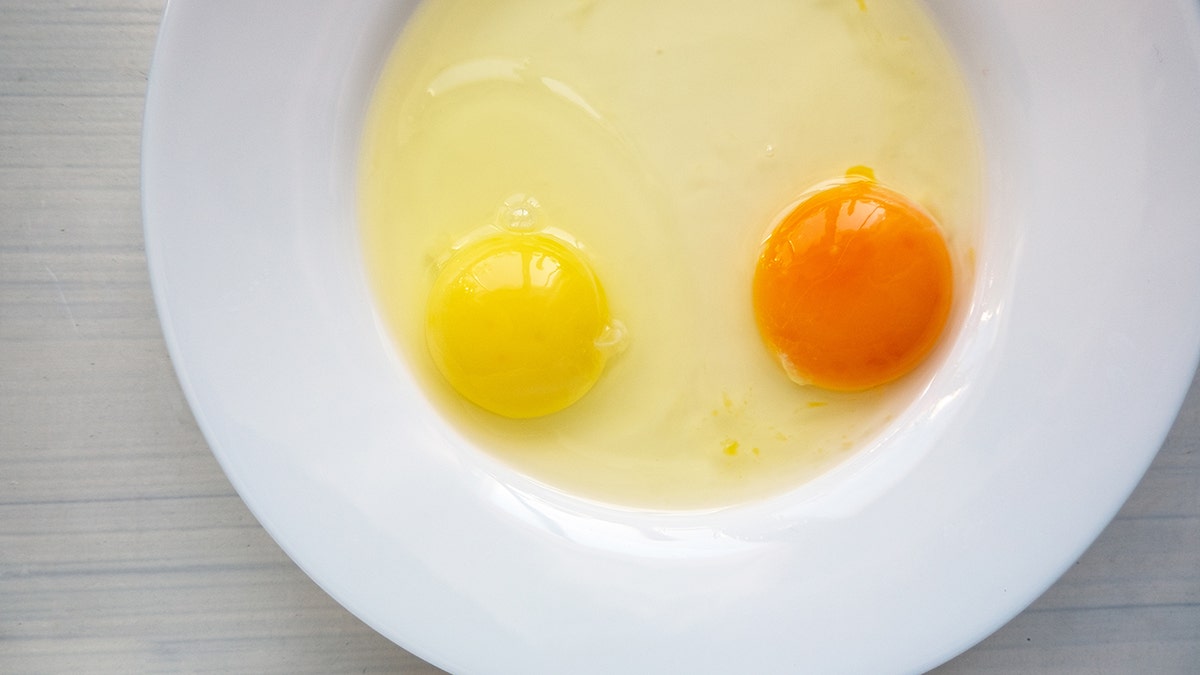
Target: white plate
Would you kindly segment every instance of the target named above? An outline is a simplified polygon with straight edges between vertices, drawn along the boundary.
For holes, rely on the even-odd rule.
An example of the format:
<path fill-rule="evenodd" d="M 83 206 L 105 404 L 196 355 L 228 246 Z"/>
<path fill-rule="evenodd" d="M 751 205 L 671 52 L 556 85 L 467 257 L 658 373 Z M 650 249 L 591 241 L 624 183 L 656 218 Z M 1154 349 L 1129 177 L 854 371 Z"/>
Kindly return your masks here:
<path fill-rule="evenodd" d="M 442 667 L 459 672 L 903 672 L 933 667 L 981 639 L 1020 611 L 1061 574 L 1107 523 L 1150 463 L 1190 382 L 1200 343 L 1200 23 L 1194 1 L 1026 3 L 930 0 L 930 8 L 965 67 L 985 134 L 989 203 L 976 292 L 965 330 L 930 387 L 882 445 L 796 492 L 756 504 L 706 513 L 645 513 L 587 504 L 533 483 L 460 443 L 434 416 L 376 322 L 361 268 L 352 200 L 358 134 L 374 76 L 412 5 L 397 1 L 172 0 L 162 27 L 146 106 L 143 170 L 147 254 L 167 342 L 196 417 L 234 485 L 269 532 L 305 571 L 350 610 L 397 643 Z"/>

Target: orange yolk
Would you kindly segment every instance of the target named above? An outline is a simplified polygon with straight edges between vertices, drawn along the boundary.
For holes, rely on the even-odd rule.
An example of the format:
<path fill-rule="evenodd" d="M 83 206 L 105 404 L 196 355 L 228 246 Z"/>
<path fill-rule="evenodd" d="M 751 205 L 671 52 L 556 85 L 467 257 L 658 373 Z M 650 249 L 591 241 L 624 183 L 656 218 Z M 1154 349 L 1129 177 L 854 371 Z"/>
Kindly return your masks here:
<path fill-rule="evenodd" d="M 923 209 L 903 196 L 870 180 L 852 180 L 816 192 L 786 215 L 765 242 L 753 279 L 753 304 L 761 336 L 794 381 L 833 390 L 854 391 L 871 388 L 899 378 L 914 369 L 934 347 L 946 323 L 952 299 L 953 273 L 947 246 L 937 225 Z"/>

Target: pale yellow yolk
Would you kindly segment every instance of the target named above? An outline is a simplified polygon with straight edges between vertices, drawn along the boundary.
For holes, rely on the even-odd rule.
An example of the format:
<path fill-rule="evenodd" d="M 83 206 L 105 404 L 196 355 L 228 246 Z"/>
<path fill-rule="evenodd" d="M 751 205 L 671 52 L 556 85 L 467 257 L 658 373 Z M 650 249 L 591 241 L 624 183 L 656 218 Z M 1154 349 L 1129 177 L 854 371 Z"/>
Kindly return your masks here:
<path fill-rule="evenodd" d="M 503 233 L 474 242 L 456 251 L 441 269 L 430 292 L 427 308 L 427 342 L 433 361 L 450 385 L 466 399 L 493 413 L 512 418 L 530 418 L 550 414 L 570 406 L 586 394 L 599 378 L 606 362 L 606 343 L 611 338 L 610 317 L 604 291 L 588 263 L 576 247 L 544 233 Z"/>

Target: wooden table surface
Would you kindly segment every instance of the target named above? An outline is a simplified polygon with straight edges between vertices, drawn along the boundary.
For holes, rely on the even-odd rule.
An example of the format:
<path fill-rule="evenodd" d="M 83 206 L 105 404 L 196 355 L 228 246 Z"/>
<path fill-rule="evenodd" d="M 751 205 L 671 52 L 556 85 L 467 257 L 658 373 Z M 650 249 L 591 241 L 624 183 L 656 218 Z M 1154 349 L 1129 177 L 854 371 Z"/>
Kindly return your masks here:
<path fill-rule="evenodd" d="M 187 407 L 165 351 L 148 281 L 139 207 L 139 143 L 144 91 L 163 1 L 157 0 L 0 0 L 0 673 L 120 672 L 385 673 L 439 672 L 375 633 L 331 600 L 286 557 L 248 512 L 213 459 Z M 985 672 L 1200 673 L 1200 380 L 1193 379 L 1190 393 L 1157 459 L 1123 510 L 1086 554 L 1044 596 L 997 633 L 936 672 L 948 674 Z"/>

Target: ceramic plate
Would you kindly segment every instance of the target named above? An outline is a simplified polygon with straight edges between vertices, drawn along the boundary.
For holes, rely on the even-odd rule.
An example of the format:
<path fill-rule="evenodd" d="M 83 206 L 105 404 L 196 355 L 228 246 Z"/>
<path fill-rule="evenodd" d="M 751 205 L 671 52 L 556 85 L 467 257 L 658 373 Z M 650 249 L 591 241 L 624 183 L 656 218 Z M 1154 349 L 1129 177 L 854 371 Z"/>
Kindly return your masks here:
<path fill-rule="evenodd" d="M 163 23 L 147 98 L 143 166 L 146 243 L 155 293 L 170 353 L 199 424 L 231 481 L 267 530 L 317 583 L 376 630 L 429 661 L 455 672 L 906 672 L 934 667 L 985 637 L 1029 604 L 1077 558 L 1119 508 L 1152 459 L 1190 382 L 1200 343 L 1200 23 L 1194 1 L 1032 3 L 930 0 L 928 7 L 960 61 L 974 98 L 986 158 L 987 206 L 975 288 L 964 328 L 931 383 L 879 444 L 796 491 L 747 505 L 703 512 L 649 512 L 588 503 L 534 482 L 473 448 L 436 416 L 378 323 L 364 275 L 354 210 L 356 147 L 373 81 L 414 4 L 392 0 L 172 0 Z"/>

